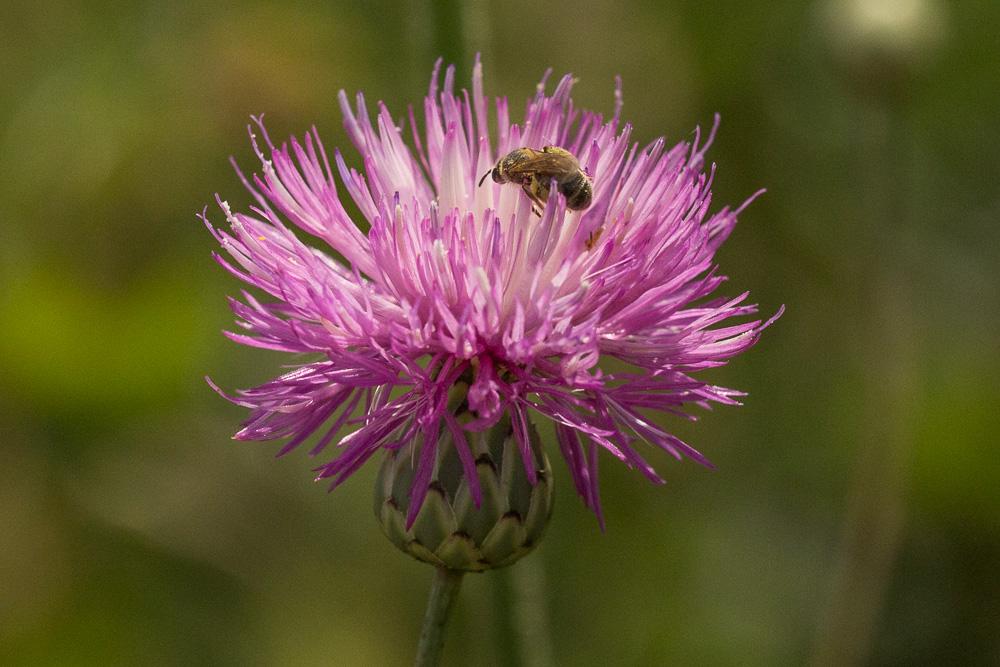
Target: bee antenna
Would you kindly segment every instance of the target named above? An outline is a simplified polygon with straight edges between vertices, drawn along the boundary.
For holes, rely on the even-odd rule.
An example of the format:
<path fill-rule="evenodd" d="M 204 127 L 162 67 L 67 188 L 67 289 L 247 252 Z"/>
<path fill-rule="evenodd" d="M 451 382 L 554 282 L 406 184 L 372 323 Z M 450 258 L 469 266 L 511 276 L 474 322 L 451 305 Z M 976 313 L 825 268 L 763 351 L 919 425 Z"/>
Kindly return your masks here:
<path fill-rule="evenodd" d="M 480 180 L 477 187 L 481 187 L 487 176 L 489 176 L 493 169 L 489 169 L 483 176 Z"/>

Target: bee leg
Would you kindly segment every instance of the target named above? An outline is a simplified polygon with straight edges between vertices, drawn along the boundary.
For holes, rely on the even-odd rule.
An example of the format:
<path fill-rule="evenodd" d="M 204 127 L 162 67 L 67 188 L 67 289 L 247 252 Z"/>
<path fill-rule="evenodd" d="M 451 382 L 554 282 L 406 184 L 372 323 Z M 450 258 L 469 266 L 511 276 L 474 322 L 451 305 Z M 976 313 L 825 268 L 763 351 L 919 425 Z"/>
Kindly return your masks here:
<path fill-rule="evenodd" d="M 533 176 L 521 186 L 529 198 L 535 204 L 534 211 L 537 215 L 541 216 L 550 194 L 550 187 L 537 177 L 537 176 Z"/>
<path fill-rule="evenodd" d="M 532 197 L 530 194 L 529 197 L 533 203 L 532 206 L 532 211 L 536 216 L 541 217 L 545 206 L 545 202 L 541 200 L 536 196 Z"/>
<path fill-rule="evenodd" d="M 540 218 L 545 205 L 545 200 L 542 199 L 531 181 L 522 185 L 522 189 L 527 196 L 532 202 L 532 212 Z"/>

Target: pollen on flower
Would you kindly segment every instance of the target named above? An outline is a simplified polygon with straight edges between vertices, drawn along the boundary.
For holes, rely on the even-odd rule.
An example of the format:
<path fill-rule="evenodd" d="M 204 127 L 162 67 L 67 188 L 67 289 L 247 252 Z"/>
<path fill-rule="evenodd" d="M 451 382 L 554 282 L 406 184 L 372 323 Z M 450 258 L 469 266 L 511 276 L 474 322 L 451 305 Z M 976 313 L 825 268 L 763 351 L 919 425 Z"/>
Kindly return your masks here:
<path fill-rule="evenodd" d="M 475 267 L 474 276 L 478 284 L 480 290 L 480 294 L 485 297 L 489 295 L 490 289 L 490 284 L 488 276 L 485 270 L 481 267 Z"/>
<path fill-rule="evenodd" d="M 657 482 L 663 482 L 640 452 L 640 443 L 708 465 L 706 458 L 650 418 L 651 411 L 683 415 L 690 406 L 735 403 L 737 392 L 705 383 L 698 375 L 749 349 L 781 311 L 764 322 L 745 293 L 731 299 L 714 295 L 724 281 L 713 255 L 733 230 L 742 207 L 710 212 L 712 169 L 706 170 L 704 155 L 715 134 L 670 146 L 662 139 L 642 147 L 631 141 L 631 127 L 620 121 L 621 86 L 615 86 L 613 115 L 575 108 L 571 99 L 573 77 L 563 76 L 549 95 L 543 78 L 519 122 L 510 123 L 507 100 L 484 95 L 481 66 L 477 60 L 470 93 L 455 90 L 455 69 L 435 67 L 423 106 L 422 133 L 411 111 L 412 144 L 383 105 L 377 106 L 374 123 L 362 96 L 339 95 L 346 132 L 359 156 L 360 171 L 338 150 L 331 161 L 315 130 L 276 146 L 257 117 L 248 130 L 262 173 L 239 176 L 258 202 L 248 213 L 233 213 L 225 200 L 217 199 L 229 229 L 209 228 L 229 257 L 216 257 L 225 269 L 255 290 L 230 300 L 238 329 L 225 335 L 238 343 L 293 354 L 295 367 L 258 387 L 222 395 L 251 411 L 237 439 L 285 441 L 281 455 L 311 440 L 314 455 L 334 444 L 337 455 L 315 471 L 336 488 L 378 452 L 404 450 L 414 465 L 406 522 L 413 523 L 433 480 L 439 435 L 450 434 L 470 487 L 478 484 L 468 437 L 509 422 L 517 459 L 536 484 L 531 417 L 550 420 L 577 492 L 603 523 L 598 488 L 599 450 Z M 538 216 L 524 191 L 477 179 L 514 148 L 562 146 L 586 165 L 594 186 L 590 208 L 570 211 L 563 195 L 553 189 Z M 329 246 L 313 248 L 289 230 L 295 226 Z M 615 372 L 601 372 L 601 359 L 616 359 Z M 496 135 L 488 131 L 490 109 L 495 109 Z M 348 214 L 347 201 L 361 213 L 357 219 Z"/>

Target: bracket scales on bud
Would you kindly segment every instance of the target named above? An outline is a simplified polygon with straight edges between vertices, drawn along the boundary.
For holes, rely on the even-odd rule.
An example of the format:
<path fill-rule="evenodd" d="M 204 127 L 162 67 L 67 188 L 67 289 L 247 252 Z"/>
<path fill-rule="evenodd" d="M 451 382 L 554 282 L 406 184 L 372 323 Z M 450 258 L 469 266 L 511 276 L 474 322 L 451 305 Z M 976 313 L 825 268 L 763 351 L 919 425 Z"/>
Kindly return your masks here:
<path fill-rule="evenodd" d="M 410 490 L 421 445 L 419 439 L 398 450 L 387 452 L 375 483 L 375 512 L 384 533 L 397 548 L 422 561 L 452 570 L 483 571 L 512 564 L 531 551 L 541 538 L 551 515 L 553 502 L 551 467 L 534 426 L 529 424 L 531 454 L 537 478 L 533 486 L 529 480 L 508 415 L 483 432 L 466 432 L 466 439 L 473 455 L 482 496 L 481 507 L 476 507 L 449 429 L 443 428 L 439 437 L 437 456 L 429 490 L 412 527 L 406 529 L 406 517 L 410 501 Z M 469 416 L 458 415 L 460 421 Z"/>

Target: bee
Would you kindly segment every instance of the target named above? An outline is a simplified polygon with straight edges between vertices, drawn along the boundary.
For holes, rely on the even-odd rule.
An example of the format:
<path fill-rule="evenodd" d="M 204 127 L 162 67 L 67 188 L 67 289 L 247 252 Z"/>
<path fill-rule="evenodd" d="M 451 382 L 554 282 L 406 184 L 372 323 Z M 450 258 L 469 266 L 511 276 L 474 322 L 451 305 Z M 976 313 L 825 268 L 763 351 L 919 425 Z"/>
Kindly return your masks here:
<path fill-rule="evenodd" d="M 557 146 L 545 146 L 540 151 L 527 147 L 515 149 L 499 160 L 492 170 L 483 175 L 479 187 L 490 174 L 495 183 L 517 183 L 533 203 L 535 213 L 539 215 L 548 198 L 552 181 L 556 182 L 557 189 L 566 199 L 567 208 L 573 210 L 583 210 L 591 205 L 593 194 L 591 179 L 581 168 L 578 160 L 573 154 Z"/>

